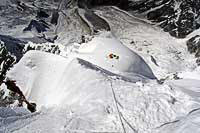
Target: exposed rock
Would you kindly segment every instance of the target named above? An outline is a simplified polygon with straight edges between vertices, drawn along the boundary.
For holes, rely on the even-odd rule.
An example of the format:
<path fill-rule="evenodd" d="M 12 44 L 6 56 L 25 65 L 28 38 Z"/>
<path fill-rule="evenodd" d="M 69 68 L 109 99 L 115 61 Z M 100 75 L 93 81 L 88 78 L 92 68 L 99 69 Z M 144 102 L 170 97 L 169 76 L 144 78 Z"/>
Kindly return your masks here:
<path fill-rule="evenodd" d="M 23 54 L 22 55 L 23 45 L 25 42 L 22 41 L 9 36 L 1 35 L 0 36 L 0 81 L 2 81 L 5 77 L 7 72 L 14 64 L 20 60 Z"/>
<path fill-rule="evenodd" d="M 15 62 L 16 64 L 16 60 L 15 56 L 11 55 L 11 54 L 7 49 L 3 42 L 0 42 L 0 67 L 1 65 L 0 70 L 0 82 L 4 80 L 7 72 L 14 64 Z"/>
<path fill-rule="evenodd" d="M 51 24 L 57 25 L 58 21 L 59 15 L 58 11 L 55 11 L 52 13 Z"/>
<path fill-rule="evenodd" d="M 55 54 L 60 54 L 60 50 L 58 46 L 59 45 L 51 44 L 52 43 L 37 44 L 29 43 L 31 44 L 27 44 L 24 48 L 23 50 L 23 54 L 24 54 L 29 51 L 31 50 L 35 50 L 42 51 Z"/>
<path fill-rule="evenodd" d="M 17 9 L 21 11 L 26 10 L 26 5 L 20 1 L 17 0 L 16 2 L 17 4 Z"/>
<path fill-rule="evenodd" d="M 188 50 L 191 54 L 195 54 L 195 57 L 198 59 L 196 61 L 197 65 L 200 65 L 200 35 L 197 35 L 193 37 L 187 41 L 187 46 Z"/>
<path fill-rule="evenodd" d="M 200 65 L 200 58 L 197 58 L 196 62 L 199 67 Z"/>
<path fill-rule="evenodd" d="M 197 35 L 193 37 L 187 41 L 187 46 L 188 50 L 190 53 L 194 53 L 196 57 L 200 57 L 200 35 Z"/>
<path fill-rule="evenodd" d="M 81 8 L 90 8 L 98 6 L 117 6 L 123 9 L 127 9 L 128 6 L 130 2 L 127 0 L 78 0 L 78 6 Z"/>
<path fill-rule="evenodd" d="M 159 66 L 156 60 L 152 55 L 151 57 L 151 61 L 157 66 Z"/>
<path fill-rule="evenodd" d="M 22 51 L 23 53 L 24 44 L 27 43 L 23 41 L 12 37 L 10 36 L 0 35 L 0 81 L 4 80 L 7 72 L 12 66 L 22 58 L 23 54 Z"/>
<path fill-rule="evenodd" d="M 110 31 L 110 27 L 108 23 L 106 22 L 107 21 L 97 15 L 93 12 L 89 10 L 85 10 L 87 11 L 84 13 L 84 16 L 87 20 L 88 21 L 92 24 L 94 32 L 103 31 L 101 30 Z"/>
<path fill-rule="evenodd" d="M 37 16 L 35 17 L 40 18 L 48 18 L 49 16 L 45 11 L 41 10 L 37 12 Z"/>
<path fill-rule="evenodd" d="M 140 13 L 144 13 L 146 12 L 147 19 L 151 20 L 153 22 L 159 23 L 159 25 L 165 30 L 163 31 L 169 32 L 172 36 L 180 38 L 183 38 L 190 33 L 200 27 L 200 20 L 199 22 L 200 15 L 200 11 L 199 13 L 200 7 L 200 0 L 150 0 L 144 0 L 146 1 L 133 2 L 128 6 L 128 10 L 137 11 Z"/>
<path fill-rule="evenodd" d="M 49 27 L 47 23 L 45 21 L 41 20 L 31 20 L 31 21 L 28 26 L 29 27 L 27 27 L 22 31 L 32 31 L 33 29 L 34 27 L 38 33 L 44 32 L 48 30 L 46 29 L 49 29 Z"/>
<path fill-rule="evenodd" d="M 26 42 L 19 39 L 14 38 L 10 36 L 2 35 L 0 35 L 0 45 L 4 45 L 2 46 L 5 47 L 6 50 L 11 54 L 16 57 L 16 58 L 18 62 L 19 58 L 20 60 L 23 55 L 22 53 L 24 45 Z"/>

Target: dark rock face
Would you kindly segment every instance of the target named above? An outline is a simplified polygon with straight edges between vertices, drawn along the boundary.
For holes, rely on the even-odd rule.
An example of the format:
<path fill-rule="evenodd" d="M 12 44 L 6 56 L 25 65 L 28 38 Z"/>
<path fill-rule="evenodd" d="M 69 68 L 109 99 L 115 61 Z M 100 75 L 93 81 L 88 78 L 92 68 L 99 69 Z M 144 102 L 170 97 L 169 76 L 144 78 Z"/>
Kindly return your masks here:
<path fill-rule="evenodd" d="M 14 38 L 10 36 L 2 35 L 0 35 L 0 45 L 3 45 L 0 47 L 5 47 L 6 50 L 11 54 L 16 57 L 17 61 L 23 56 L 22 52 L 24 47 L 24 43 L 25 45 L 27 42 Z"/>
<path fill-rule="evenodd" d="M 38 20 L 31 20 L 30 25 L 29 23 L 28 27 L 27 27 L 22 31 L 31 31 L 34 27 L 36 29 L 38 33 L 44 32 L 48 30 L 46 29 L 49 29 L 49 26 L 48 25 L 45 21 L 41 20 L 36 21 Z"/>
<path fill-rule="evenodd" d="M 12 55 L 11 54 L 6 47 L 1 41 L 0 43 L 0 66 L 1 64 L 0 73 L 0 83 L 4 80 L 7 72 L 10 68 L 11 67 L 13 66 L 16 61 L 15 57 Z"/>
<path fill-rule="evenodd" d="M 187 44 L 188 50 L 190 53 L 194 53 L 195 55 L 195 57 L 200 57 L 200 35 L 195 35 L 197 36 L 193 37 L 187 41 Z"/>
<path fill-rule="evenodd" d="M 130 2 L 127 0 L 78 0 L 78 6 L 81 8 L 90 8 L 98 6 L 117 6 L 123 9 L 126 9 L 128 6 Z"/>
<path fill-rule="evenodd" d="M 188 50 L 191 54 L 195 54 L 196 59 L 197 57 L 196 62 L 199 67 L 200 65 L 200 35 L 197 35 L 193 37 L 187 41 L 187 46 Z"/>
<path fill-rule="evenodd" d="M 37 12 L 37 16 L 35 17 L 40 18 L 48 18 L 49 16 L 45 11 L 41 10 Z"/>
<path fill-rule="evenodd" d="M 199 57 L 196 61 L 197 65 L 200 66 L 200 59 Z"/>
<path fill-rule="evenodd" d="M 90 0 L 90 5 L 92 6 L 107 5 L 112 5 L 117 6 L 123 9 L 125 9 L 128 5 L 129 1 L 128 3 L 128 0 Z"/>
<path fill-rule="evenodd" d="M 23 54 L 23 49 L 26 42 L 12 37 L 11 36 L 1 35 L 0 36 L 0 67 L 1 65 L 0 70 L 0 83 L 5 79 L 7 71 L 16 63 L 22 58 Z"/>
<path fill-rule="evenodd" d="M 187 36 L 188 34 L 197 29 L 200 27 L 200 0 L 144 0 L 146 1 L 138 2 L 134 2 L 128 6 L 128 10 L 132 10 L 137 11 L 141 13 L 147 12 L 147 19 L 151 20 L 153 22 L 159 23 L 160 25 L 164 30 L 164 31 L 168 32 L 173 36 L 179 38 L 183 38 Z"/>
<path fill-rule="evenodd" d="M 23 54 L 24 54 L 29 51 L 32 50 L 36 50 L 46 52 L 55 54 L 59 55 L 61 51 L 60 50 L 58 46 L 59 45 L 52 44 L 48 45 L 50 44 L 44 44 L 30 45 L 26 44 L 25 48 L 23 50 Z"/>
<path fill-rule="evenodd" d="M 84 15 L 87 20 L 90 21 L 93 26 L 93 27 L 94 32 L 103 31 L 101 30 L 110 31 L 110 27 L 108 23 L 103 19 L 99 17 L 93 12 L 88 10 Z"/>
<path fill-rule="evenodd" d="M 58 11 L 55 11 L 52 13 L 51 24 L 57 25 L 59 17 L 59 15 Z"/>

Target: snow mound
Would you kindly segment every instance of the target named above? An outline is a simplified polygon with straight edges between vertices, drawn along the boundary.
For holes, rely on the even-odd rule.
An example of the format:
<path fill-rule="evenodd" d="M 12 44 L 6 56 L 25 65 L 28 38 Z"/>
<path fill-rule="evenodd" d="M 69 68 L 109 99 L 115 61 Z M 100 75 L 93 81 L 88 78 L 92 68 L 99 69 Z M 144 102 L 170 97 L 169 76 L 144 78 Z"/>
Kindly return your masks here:
<path fill-rule="evenodd" d="M 36 102 L 38 106 L 38 110 L 42 110 L 42 113 L 37 116 L 22 119 L 17 117 L 16 121 L 11 121 L 11 124 L 3 126 L 5 130 L 12 131 L 18 128 L 15 132 L 21 132 L 36 131 L 37 129 L 43 132 L 52 129 L 52 132 L 71 132 L 75 131 L 88 132 L 121 132 L 122 130 L 118 115 L 113 98 L 112 88 L 115 90 L 117 101 L 125 123 L 127 132 L 132 133 L 134 128 L 139 132 L 148 132 L 152 131 L 157 127 L 175 119 L 179 116 L 183 116 L 188 113 L 193 105 L 188 96 L 183 93 L 178 89 L 176 90 L 167 85 L 159 85 L 152 80 L 148 83 L 134 82 L 128 82 L 121 76 L 113 73 L 91 63 L 82 59 L 74 58 L 74 56 L 63 57 L 43 52 L 35 51 L 28 51 L 25 55 L 15 67 L 9 72 L 8 76 L 16 81 L 17 85 L 19 85 L 28 100 Z M 25 126 L 21 127 L 21 123 L 26 123 Z M 44 106 L 48 111 L 43 110 Z"/>
<path fill-rule="evenodd" d="M 118 41 L 110 34 L 104 34 L 97 37 L 93 38 L 90 42 L 80 45 L 75 54 L 69 52 L 67 57 L 63 57 L 47 53 L 36 51 L 31 51 L 27 52 L 16 66 L 9 72 L 8 76 L 18 81 L 18 83 L 25 96 L 30 100 L 36 102 L 39 106 L 43 105 L 47 106 L 51 105 L 55 105 L 68 104 L 65 102 L 66 98 L 70 98 L 70 103 L 72 103 L 71 100 L 80 101 L 81 97 L 76 95 L 74 98 L 73 95 L 68 96 L 69 94 L 65 92 L 69 90 L 70 86 L 73 86 L 74 81 L 83 77 L 87 78 L 81 74 L 87 75 L 87 71 L 99 72 L 103 76 L 115 76 L 116 78 L 131 82 L 144 81 L 151 79 L 157 79 L 150 68 L 141 57 L 126 47 Z M 96 78 L 92 75 L 88 75 L 88 78 Z"/>
<path fill-rule="evenodd" d="M 119 41 L 117 39 L 110 35 L 109 38 L 104 36 L 101 36 L 93 38 L 90 42 L 81 44 L 81 45 L 78 50 L 78 57 L 94 64 L 114 73 L 129 76 L 127 75 L 134 74 L 132 73 L 141 75 L 150 79 L 156 79 L 151 69 L 139 55 L 134 52 L 124 45 Z"/>
<path fill-rule="evenodd" d="M 68 65 L 69 61 L 66 59 L 62 57 L 47 53 L 36 51 L 31 51 L 26 54 L 8 75 L 13 75 L 10 77 L 17 79 L 18 82 L 21 89 L 26 97 L 30 100 L 34 101 L 38 104 L 41 105 L 45 105 L 49 103 L 55 104 L 58 99 L 59 101 L 59 95 L 58 95 L 57 99 L 52 96 L 56 96 L 57 94 L 62 94 L 58 87 L 59 83 L 59 79 L 60 80 L 65 77 L 64 72 Z"/>
<path fill-rule="evenodd" d="M 59 56 L 43 52 L 37 51 L 30 51 L 24 55 L 24 56 L 16 66 L 10 71 L 8 75 L 13 79 L 17 80 L 17 82 L 26 97 L 30 100 L 35 102 L 39 105 L 46 105 L 44 106 L 54 105 L 67 104 L 68 102 L 63 101 L 70 101 L 71 104 L 73 100 L 76 101 L 80 101 L 84 98 L 80 96 L 74 96 L 69 92 L 72 85 L 73 86 L 75 81 L 78 79 L 82 80 L 82 78 L 88 79 L 95 78 L 95 76 L 91 74 L 92 75 L 84 76 L 83 74 L 87 75 L 87 71 L 93 71 L 93 74 L 97 72 L 101 75 L 108 76 L 114 76 L 119 79 L 122 79 L 126 81 L 133 82 L 142 81 L 143 77 L 135 75 L 131 78 L 115 74 L 102 68 L 82 59 L 70 57 L 66 57 L 66 58 Z M 76 93 L 80 91 L 77 87 L 77 92 L 74 90 Z M 99 65 L 102 66 L 103 62 Z M 88 95 L 90 92 L 88 90 Z"/>

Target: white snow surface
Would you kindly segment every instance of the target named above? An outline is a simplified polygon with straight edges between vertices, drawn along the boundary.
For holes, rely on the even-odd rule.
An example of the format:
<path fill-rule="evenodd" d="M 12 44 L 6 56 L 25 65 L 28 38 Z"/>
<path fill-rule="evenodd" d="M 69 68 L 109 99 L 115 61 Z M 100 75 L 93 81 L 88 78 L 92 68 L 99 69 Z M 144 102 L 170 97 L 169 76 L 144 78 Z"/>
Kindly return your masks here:
<path fill-rule="evenodd" d="M 24 55 L 24 56 L 16 66 L 9 73 L 9 77 L 19 81 L 21 87 L 23 92 L 28 99 L 34 101 L 39 105 L 42 106 L 42 105 L 47 106 L 50 104 L 54 104 L 58 105 L 63 104 L 67 101 L 65 98 L 73 99 L 73 96 L 64 95 L 66 90 L 64 88 L 68 86 L 74 86 L 67 83 L 69 79 L 69 82 L 75 82 L 76 78 L 79 79 L 82 77 L 76 72 L 79 71 L 86 71 L 80 66 L 90 67 L 93 69 L 102 73 L 108 74 L 108 76 L 113 76 L 134 82 L 141 81 L 144 79 L 156 79 L 152 72 L 150 68 L 141 57 L 122 44 L 113 37 L 109 38 L 103 37 L 94 37 L 90 42 L 80 45 L 76 52 L 64 57 L 54 55 L 38 51 L 31 51 Z M 111 58 L 108 55 L 113 53 L 119 56 L 119 59 Z M 72 81 L 72 76 L 75 76 L 75 77 Z M 93 75 L 89 75 L 90 79 Z M 77 73 L 77 76 L 73 74 Z M 63 84 L 61 83 L 63 79 Z M 130 75 L 132 76 L 125 76 Z"/>
<path fill-rule="evenodd" d="M 79 56 L 83 59 L 88 61 L 109 71 L 116 73 L 120 73 L 124 75 L 123 72 L 128 73 L 133 73 L 142 75 L 151 79 L 156 79 L 151 69 L 150 68 L 140 56 L 125 46 L 112 36 L 110 38 L 100 37 L 96 37 L 86 44 L 81 44 L 81 45 L 78 50 Z M 109 57 L 110 54 L 114 54 L 114 55 L 118 56 L 118 59 Z"/>
<path fill-rule="evenodd" d="M 76 132 L 122 132 L 121 127 L 112 94 L 111 87 L 114 88 L 120 106 L 120 110 L 126 120 L 139 132 L 147 132 L 169 121 L 173 121 L 176 117 L 184 115 L 188 113 L 192 107 L 189 97 L 180 91 L 174 89 L 167 85 L 157 85 L 157 83 L 153 81 L 148 81 L 151 83 L 145 84 L 141 82 L 133 83 L 135 82 L 127 82 L 123 80 L 117 79 L 117 76 L 112 77 L 104 71 L 89 63 L 79 59 L 67 57 L 66 58 L 55 55 L 45 53 L 36 51 L 30 51 L 23 58 L 10 73 L 10 77 L 17 80 L 17 84 L 21 87 L 28 100 L 36 102 L 38 106 L 38 110 L 42 110 L 42 114 L 20 121 L 14 122 L 8 125 L 4 125 L 8 131 L 17 132 L 24 132 L 35 131 L 36 128 L 42 132 Z M 16 131 L 16 126 L 10 126 L 14 124 L 18 126 L 22 123 L 30 123 Z M 133 130 L 126 123 L 126 128 L 127 132 L 133 132 Z M 44 112 L 42 106 L 48 109 Z M 178 102 L 173 103 L 174 98 Z"/>
<path fill-rule="evenodd" d="M 185 80 L 177 82 L 170 81 L 165 84 L 158 84 L 156 80 L 152 80 L 152 71 L 141 57 L 123 45 L 112 36 L 105 33 L 104 36 L 95 37 L 87 43 L 79 45 L 75 44 L 73 50 L 71 47 L 71 52 L 67 52 L 63 51 L 62 56 L 36 51 L 31 51 L 25 54 L 18 64 L 9 72 L 8 76 L 12 79 L 16 80 L 28 100 L 32 101 L 37 103 L 37 108 L 38 112 L 31 114 L 22 115 L 21 117 L 17 116 L 2 118 L 1 126 L 0 130 L 10 132 L 50 132 L 54 133 L 75 132 L 123 132 L 118 113 L 113 96 L 112 89 L 113 88 L 116 96 L 117 102 L 126 131 L 130 133 L 135 132 L 162 132 L 164 127 L 166 131 L 174 128 L 174 125 L 167 124 L 178 119 L 177 124 L 181 129 L 175 128 L 182 132 L 182 122 L 189 122 L 183 124 L 187 127 L 190 122 L 194 120 L 193 115 L 186 115 L 199 107 L 197 94 L 195 99 L 193 93 L 198 90 L 193 89 L 191 94 L 191 89 L 199 87 L 197 82 L 193 81 L 187 84 L 187 88 L 184 88 L 178 84 L 185 83 Z M 123 59 L 127 56 L 128 63 L 121 61 L 109 60 L 106 55 L 112 52 Z M 123 74 L 124 72 L 131 73 L 134 78 L 130 78 L 129 74 Z M 110 67 L 110 64 L 114 64 L 114 68 Z M 197 86 L 191 86 L 196 82 Z M 140 65 L 134 64 L 139 61 Z M 9 124 L 5 123 L 9 120 Z"/>
<path fill-rule="evenodd" d="M 7 74 L 10 78 L 16 80 L 17 85 L 21 88 L 28 100 L 32 101 L 37 103 L 37 112 L 32 114 L 23 108 L 0 108 L 0 132 L 29 133 L 42 132 L 57 133 L 97 133 L 106 132 L 119 133 L 123 132 L 122 126 L 120 122 L 119 112 L 127 133 L 131 133 L 135 132 L 142 133 L 192 133 L 198 133 L 200 129 L 199 103 L 200 79 L 200 69 L 195 64 L 194 56 L 188 53 L 185 43 L 186 39 L 178 39 L 173 38 L 158 28 L 125 13 L 113 7 L 104 7 L 95 12 L 108 21 L 112 31 L 115 35 L 107 33 L 103 33 L 84 44 L 73 43 L 73 39 L 77 40 L 82 31 L 79 25 L 69 22 L 69 25 L 65 25 L 65 21 L 60 21 L 60 26 L 57 31 L 62 31 L 56 43 L 62 44 L 61 56 L 37 51 L 31 51 L 24 55 L 20 62 Z M 114 89 L 119 109 L 118 113 L 112 91 Z M 166 79 L 163 84 L 157 83 L 155 76 L 159 79 Z M 111 53 L 120 57 L 109 59 Z M 173 79 L 174 74 L 178 75 L 179 79 Z M 154 58 L 156 63 L 151 60 Z M 76 35 L 76 31 L 80 31 Z"/>

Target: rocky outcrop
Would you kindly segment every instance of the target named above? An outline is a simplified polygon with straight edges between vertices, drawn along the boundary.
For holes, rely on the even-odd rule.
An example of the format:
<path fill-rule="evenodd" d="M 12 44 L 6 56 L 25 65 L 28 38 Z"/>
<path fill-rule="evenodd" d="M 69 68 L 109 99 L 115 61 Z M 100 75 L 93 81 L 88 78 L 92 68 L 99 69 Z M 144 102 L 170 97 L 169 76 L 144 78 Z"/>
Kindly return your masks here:
<path fill-rule="evenodd" d="M 52 14 L 51 20 L 51 24 L 57 25 L 59 17 L 59 15 L 58 11 L 54 11 Z"/>
<path fill-rule="evenodd" d="M 94 13 L 94 12 L 89 10 L 85 10 L 84 16 L 85 17 L 81 16 L 83 20 L 86 19 L 85 21 L 87 24 L 87 22 L 91 23 L 87 25 L 93 25 L 89 28 L 93 30 L 93 32 L 97 33 L 99 31 L 109 31 L 111 30 L 109 25 L 106 20 L 105 20 L 99 16 Z"/>
<path fill-rule="evenodd" d="M 10 36 L 0 35 L 0 81 L 2 81 L 5 77 L 7 72 L 14 64 L 20 60 L 23 55 L 22 50 L 23 52 L 24 44 L 27 43 L 23 41 L 12 37 Z"/>
<path fill-rule="evenodd" d="M 46 52 L 55 54 L 59 55 L 61 51 L 60 50 L 58 46 L 59 45 L 52 44 L 54 43 L 50 44 L 52 43 L 37 44 L 29 43 L 31 44 L 26 44 L 23 50 L 23 54 L 24 54 L 29 51 L 32 50 L 36 50 Z"/>
<path fill-rule="evenodd" d="M 194 53 L 196 57 L 200 57 L 200 35 L 197 35 L 193 37 L 187 41 L 187 46 L 188 50 L 190 53 Z"/>
<path fill-rule="evenodd" d="M 17 61 L 23 56 L 22 52 L 23 50 L 24 44 L 28 43 L 27 42 L 13 37 L 5 35 L 0 35 L 0 42 L 1 48 L 2 46 L 6 48 L 7 51 L 11 54 L 16 57 Z"/>
<path fill-rule="evenodd" d="M 5 79 L 6 73 L 14 64 L 16 61 L 15 55 L 14 57 L 11 53 L 10 53 L 6 47 L 3 42 L 0 42 L 0 67 L 1 65 L 0 70 L 0 83 Z"/>
<path fill-rule="evenodd" d="M 200 7 L 200 0 L 146 0 L 141 2 L 133 2 L 129 5 L 128 10 L 136 11 L 139 13 L 146 13 L 146 17 L 153 22 L 157 23 L 165 30 L 163 31 L 169 32 L 172 36 L 180 38 L 183 38 L 190 33 L 200 27 L 200 11 L 199 13 Z"/>
<path fill-rule="evenodd" d="M 48 18 L 49 17 L 49 13 L 48 15 L 45 11 L 42 10 L 40 10 L 37 12 L 37 16 L 35 17 L 40 18 Z"/>
<path fill-rule="evenodd" d="M 78 6 L 81 8 L 90 8 L 98 6 L 117 6 L 123 9 L 127 9 L 127 6 L 128 8 L 130 2 L 127 0 L 78 0 Z"/>
<path fill-rule="evenodd" d="M 200 35 L 197 35 L 193 37 L 187 41 L 187 46 L 188 50 L 191 54 L 195 54 L 196 59 L 197 58 L 196 62 L 199 66 L 200 64 Z"/>
<path fill-rule="evenodd" d="M 28 26 L 29 27 L 27 27 L 22 31 L 32 31 L 34 29 L 39 33 L 47 31 L 48 28 L 49 30 L 49 27 L 47 23 L 45 21 L 41 20 L 31 20 L 31 21 Z"/>

